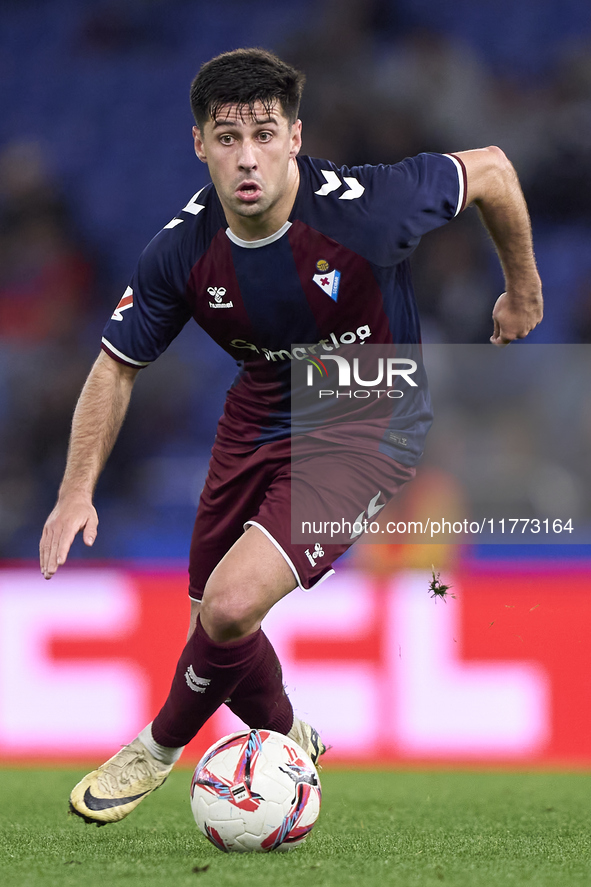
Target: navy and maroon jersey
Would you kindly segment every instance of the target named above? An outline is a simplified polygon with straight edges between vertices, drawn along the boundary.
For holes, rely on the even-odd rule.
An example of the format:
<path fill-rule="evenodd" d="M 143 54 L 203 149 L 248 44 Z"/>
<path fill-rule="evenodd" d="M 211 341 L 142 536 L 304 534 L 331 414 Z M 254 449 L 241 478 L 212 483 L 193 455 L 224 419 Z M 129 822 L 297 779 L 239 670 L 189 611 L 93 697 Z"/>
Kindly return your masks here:
<path fill-rule="evenodd" d="M 191 317 L 243 367 L 228 394 L 216 444 L 236 452 L 291 435 L 291 362 L 326 353 L 343 344 L 407 344 L 420 342 L 419 319 L 411 283 L 408 259 L 423 234 L 446 223 L 464 207 L 465 173 L 461 162 L 452 155 L 422 154 L 393 165 L 339 168 L 327 161 L 298 156 L 300 184 L 290 218 L 277 233 L 256 242 L 243 241 L 229 230 L 221 204 L 212 183 L 202 188 L 173 220 L 160 231 L 143 252 L 129 286 L 105 328 L 101 346 L 113 358 L 133 367 L 145 367 L 162 353 Z M 404 451 L 387 441 L 379 448 L 406 464 L 413 464 L 422 453 L 422 442 L 431 421 L 427 390 L 413 415 L 414 438 Z"/>

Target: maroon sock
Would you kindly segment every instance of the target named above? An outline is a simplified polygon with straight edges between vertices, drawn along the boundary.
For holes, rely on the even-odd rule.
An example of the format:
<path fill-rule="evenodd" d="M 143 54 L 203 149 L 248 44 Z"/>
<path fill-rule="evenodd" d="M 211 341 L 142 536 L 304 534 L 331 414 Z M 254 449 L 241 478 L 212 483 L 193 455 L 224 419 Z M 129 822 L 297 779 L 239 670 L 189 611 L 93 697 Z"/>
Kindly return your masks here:
<path fill-rule="evenodd" d="M 237 642 L 217 644 L 207 635 L 198 617 L 195 630 L 180 656 L 169 695 L 163 707 L 152 723 L 152 734 L 156 742 L 166 747 L 180 747 L 186 745 L 215 711 L 234 691 L 236 687 L 246 676 L 261 657 L 264 635 L 260 630 Z"/>
<path fill-rule="evenodd" d="M 265 634 L 261 631 L 260 653 L 254 666 L 235 688 L 227 702 L 229 708 L 251 728 L 269 729 L 281 733 L 287 734 L 293 725 L 294 713 L 291 703 L 284 690 L 281 665 L 273 647 Z"/>

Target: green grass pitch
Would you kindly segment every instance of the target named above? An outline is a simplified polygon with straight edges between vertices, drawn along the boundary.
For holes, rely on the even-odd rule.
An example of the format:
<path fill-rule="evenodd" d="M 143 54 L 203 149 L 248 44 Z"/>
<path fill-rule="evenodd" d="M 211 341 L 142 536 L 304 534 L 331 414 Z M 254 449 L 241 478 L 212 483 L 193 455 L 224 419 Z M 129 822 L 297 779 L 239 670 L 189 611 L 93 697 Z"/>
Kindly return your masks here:
<path fill-rule="evenodd" d="M 227 887 L 267 887 L 360 887 L 452 885 L 459 887 L 512 887 L 517 884 L 544 887 L 591 885 L 591 776 L 586 774 L 451 771 L 397 772 L 323 770 L 323 805 L 320 820 L 305 846 L 286 854 L 252 855 L 223 855 L 196 832 L 187 798 L 191 772 L 177 769 L 165 785 L 124 822 L 98 829 L 66 814 L 68 793 L 81 771 L 0 769 L 0 882 L 7 887 Z"/>

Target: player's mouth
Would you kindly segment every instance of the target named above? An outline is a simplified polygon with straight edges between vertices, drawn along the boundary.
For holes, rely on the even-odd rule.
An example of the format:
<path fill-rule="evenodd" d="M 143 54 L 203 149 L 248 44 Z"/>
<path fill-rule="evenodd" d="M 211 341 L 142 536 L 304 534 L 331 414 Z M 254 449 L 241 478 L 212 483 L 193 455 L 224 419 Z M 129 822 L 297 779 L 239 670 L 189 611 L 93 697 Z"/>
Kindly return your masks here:
<path fill-rule="evenodd" d="M 239 185 L 235 192 L 238 198 L 243 201 L 249 203 L 258 200 L 262 193 L 261 187 L 255 181 L 242 181 Z"/>

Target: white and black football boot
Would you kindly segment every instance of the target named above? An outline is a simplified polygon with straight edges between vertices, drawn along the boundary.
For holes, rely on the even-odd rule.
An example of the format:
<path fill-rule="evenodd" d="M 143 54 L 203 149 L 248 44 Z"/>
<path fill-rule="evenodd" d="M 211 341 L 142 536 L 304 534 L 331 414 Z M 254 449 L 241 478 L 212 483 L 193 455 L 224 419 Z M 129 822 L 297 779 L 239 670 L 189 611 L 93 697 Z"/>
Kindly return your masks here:
<path fill-rule="evenodd" d="M 136 738 L 97 769 L 86 775 L 73 789 L 70 796 L 70 813 L 80 816 L 86 822 L 100 826 L 122 820 L 138 806 L 146 797 L 163 784 L 173 767 L 156 760 L 140 740 Z"/>
<path fill-rule="evenodd" d="M 327 748 L 320 737 L 317 731 L 307 723 L 294 716 L 294 722 L 287 736 L 296 742 L 307 754 L 315 765 L 318 765 L 319 758 L 326 752 Z"/>

